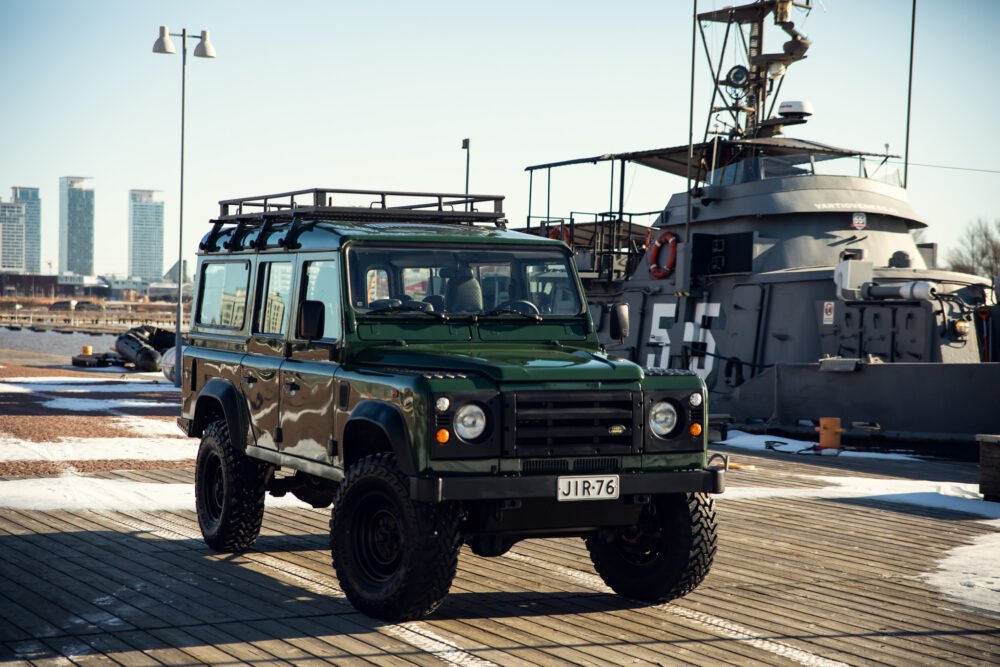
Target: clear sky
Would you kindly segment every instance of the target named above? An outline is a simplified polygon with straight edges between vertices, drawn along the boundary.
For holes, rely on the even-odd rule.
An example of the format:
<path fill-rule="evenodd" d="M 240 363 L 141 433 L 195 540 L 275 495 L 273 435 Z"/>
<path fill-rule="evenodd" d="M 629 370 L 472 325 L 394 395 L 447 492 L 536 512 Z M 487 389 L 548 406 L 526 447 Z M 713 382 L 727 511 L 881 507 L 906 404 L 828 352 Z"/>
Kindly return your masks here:
<path fill-rule="evenodd" d="M 449 2 L 370 2 L 222 0 L 136 2 L 131 0 L 0 0 L 0 198 L 9 199 L 11 185 L 41 187 L 43 268 L 58 257 L 58 178 L 69 175 L 94 176 L 97 230 L 95 271 L 125 273 L 129 189 L 160 189 L 165 202 L 165 268 L 177 258 L 181 57 L 151 53 L 159 25 L 211 31 L 218 59 L 188 59 L 185 245 L 191 259 L 219 199 L 314 187 L 463 191 L 465 162 L 460 140 L 471 137 L 471 191 L 506 195 L 507 216 L 519 227 L 527 211 L 527 165 L 611 152 L 679 145 L 687 142 L 692 3 L 680 0 Z M 811 123 L 788 134 L 870 151 L 903 152 L 910 17 L 910 0 L 815 0 L 812 14 L 795 13 L 796 25 L 814 42 L 807 59 L 790 69 L 781 99 L 809 99 L 817 111 Z M 910 159 L 917 163 L 1000 170 L 989 127 L 999 105 L 1000 3 L 995 0 L 918 0 Z M 929 238 L 946 248 L 976 218 L 1000 219 L 1000 174 L 910 167 L 910 194 L 916 208 L 930 223 Z M 553 176 L 553 212 L 607 208 L 607 166 L 573 168 Z M 659 209 L 685 182 L 634 166 L 628 175 L 628 210 Z M 697 80 L 696 127 L 702 127 L 710 86 L 704 75 Z M 731 5 L 733 0 L 700 0 L 700 11 Z M 535 214 L 544 211 L 544 198 L 536 186 Z"/>

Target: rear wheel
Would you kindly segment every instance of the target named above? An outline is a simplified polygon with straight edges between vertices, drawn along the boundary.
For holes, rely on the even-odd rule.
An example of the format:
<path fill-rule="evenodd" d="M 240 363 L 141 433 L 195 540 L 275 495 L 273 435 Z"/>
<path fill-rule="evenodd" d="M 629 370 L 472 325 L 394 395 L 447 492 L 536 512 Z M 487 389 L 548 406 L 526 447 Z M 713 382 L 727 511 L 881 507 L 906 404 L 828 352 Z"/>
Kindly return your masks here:
<path fill-rule="evenodd" d="M 636 526 L 600 533 L 585 540 L 595 568 L 606 584 L 620 595 L 637 600 L 655 602 L 675 599 L 693 591 L 709 573 L 716 550 L 716 520 L 713 501 L 706 493 L 660 495 L 644 510 Z"/>
<path fill-rule="evenodd" d="M 250 548 L 259 534 L 264 512 L 265 481 L 267 465 L 250 458 L 234 447 L 225 420 L 218 420 L 208 425 L 205 429 L 197 456 L 195 486 L 197 516 L 204 541 L 214 550 L 227 553 L 240 553 Z"/>
<path fill-rule="evenodd" d="M 449 503 L 429 504 L 415 502 L 409 497 L 405 477 L 399 472 L 392 454 L 384 453 L 365 457 L 350 468 L 334 499 L 331 523 L 331 545 L 333 566 L 346 596 L 357 609 L 370 616 L 389 621 L 411 620 L 429 615 L 439 606 L 449 589 L 456 572 L 460 540 L 456 508 Z"/>

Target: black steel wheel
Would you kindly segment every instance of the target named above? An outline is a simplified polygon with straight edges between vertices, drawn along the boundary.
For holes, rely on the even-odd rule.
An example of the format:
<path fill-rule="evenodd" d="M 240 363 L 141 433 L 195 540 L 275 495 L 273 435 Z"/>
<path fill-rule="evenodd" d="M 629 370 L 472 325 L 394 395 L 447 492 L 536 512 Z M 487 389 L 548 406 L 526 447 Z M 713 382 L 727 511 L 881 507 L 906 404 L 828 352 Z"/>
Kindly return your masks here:
<path fill-rule="evenodd" d="M 710 571 L 716 550 L 716 519 L 713 500 L 705 493 L 658 495 L 643 512 L 636 526 L 599 533 L 585 539 L 594 567 L 606 584 L 620 595 L 641 601 L 654 602 L 676 599 L 693 591 Z"/>
<path fill-rule="evenodd" d="M 265 480 L 267 465 L 250 458 L 233 446 L 225 420 L 217 420 L 205 428 L 197 456 L 195 485 L 197 517 L 204 540 L 214 550 L 227 553 L 239 553 L 251 548 L 259 533 L 264 513 Z"/>
<path fill-rule="evenodd" d="M 393 454 L 383 453 L 363 458 L 349 469 L 335 496 L 330 526 L 332 560 L 340 585 L 355 608 L 372 617 L 390 621 L 412 620 L 429 615 L 439 606 L 449 590 L 456 571 L 460 542 L 457 510 L 451 503 L 429 504 L 414 502 L 409 496 L 405 477 L 398 471 Z"/>

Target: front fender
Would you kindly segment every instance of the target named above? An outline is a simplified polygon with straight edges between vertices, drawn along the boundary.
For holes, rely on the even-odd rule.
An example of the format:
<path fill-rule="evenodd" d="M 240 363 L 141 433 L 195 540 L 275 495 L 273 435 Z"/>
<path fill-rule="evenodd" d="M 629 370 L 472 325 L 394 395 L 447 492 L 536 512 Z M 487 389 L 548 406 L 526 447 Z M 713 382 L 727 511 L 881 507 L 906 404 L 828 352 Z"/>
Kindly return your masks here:
<path fill-rule="evenodd" d="M 415 474 L 416 468 L 411 447 L 410 439 L 404 418 L 399 409 L 391 404 L 376 400 L 367 400 L 358 404 L 352 411 L 344 432 L 350 430 L 352 423 L 356 426 L 362 423 L 381 432 L 390 446 L 400 469 L 404 474 L 411 475 Z"/>

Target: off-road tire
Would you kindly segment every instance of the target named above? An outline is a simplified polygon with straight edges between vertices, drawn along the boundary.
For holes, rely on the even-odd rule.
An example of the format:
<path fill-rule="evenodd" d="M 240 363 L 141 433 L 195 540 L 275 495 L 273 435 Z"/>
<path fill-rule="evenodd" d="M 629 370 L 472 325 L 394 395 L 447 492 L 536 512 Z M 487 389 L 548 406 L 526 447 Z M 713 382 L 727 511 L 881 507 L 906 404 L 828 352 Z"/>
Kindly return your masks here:
<path fill-rule="evenodd" d="M 211 423 L 205 428 L 197 455 L 195 487 L 198 522 L 206 544 L 214 550 L 225 553 L 241 553 L 250 548 L 258 537 L 263 518 L 267 465 L 248 457 L 233 445 L 226 421 L 220 420 Z"/>
<path fill-rule="evenodd" d="M 388 452 L 364 457 L 349 469 L 334 498 L 330 527 L 332 562 L 342 589 L 355 608 L 371 617 L 394 622 L 423 618 L 433 612 L 446 596 L 456 573 L 460 544 L 458 509 L 451 503 L 427 504 L 413 501 L 409 496 L 406 477 L 398 470 L 394 456 Z"/>
<path fill-rule="evenodd" d="M 660 602 L 679 598 L 693 591 L 703 580 L 710 570 L 716 550 L 716 519 L 713 500 L 706 493 L 657 495 L 642 513 L 637 526 L 618 530 L 611 534 L 599 533 L 587 538 L 586 544 L 595 568 L 605 583 L 619 595 L 644 602 Z"/>

